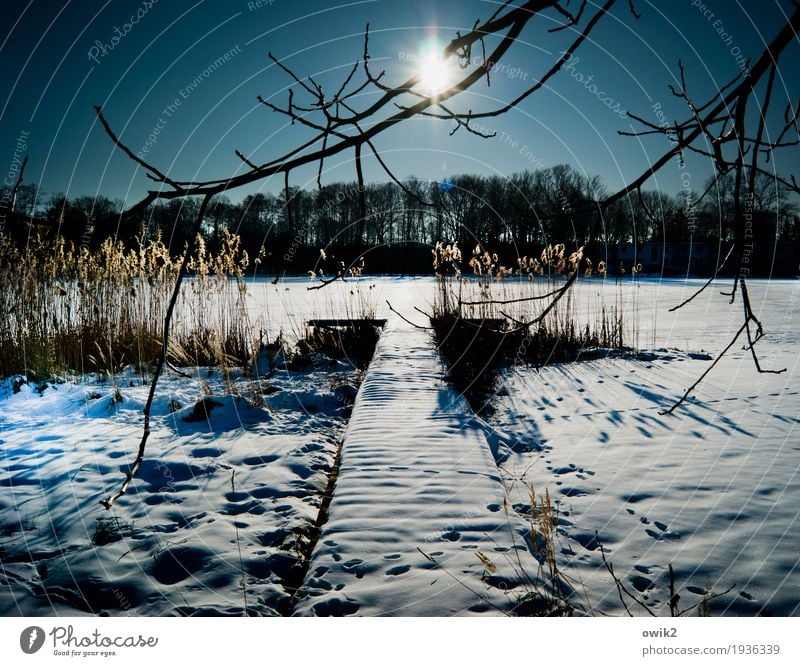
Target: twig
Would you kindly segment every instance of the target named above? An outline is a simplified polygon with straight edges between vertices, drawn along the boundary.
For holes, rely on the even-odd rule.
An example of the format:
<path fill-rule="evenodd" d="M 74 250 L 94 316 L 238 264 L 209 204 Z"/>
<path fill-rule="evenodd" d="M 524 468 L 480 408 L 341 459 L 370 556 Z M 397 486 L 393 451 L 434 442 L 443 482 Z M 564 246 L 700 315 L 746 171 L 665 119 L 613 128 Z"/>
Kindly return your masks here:
<path fill-rule="evenodd" d="M 344 274 L 340 274 L 336 273 L 338 274 L 327 280 L 323 279 L 320 284 L 308 287 L 307 290 L 318 290 L 323 288 L 341 279 L 344 283 L 345 279 Z"/>
<path fill-rule="evenodd" d="M 656 617 L 655 613 L 646 605 L 628 590 L 622 582 L 614 572 L 612 564 L 607 560 L 604 547 L 599 537 L 599 534 L 596 530 L 595 537 L 600 549 L 603 562 L 605 566 L 615 583 L 621 601 L 625 609 L 629 616 L 634 617 L 630 610 L 623 597 L 623 592 L 631 599 L 640 606 L 650 615 Z"/>
<path fill-rule="evenodd" d="M 670 312 L 676 311 L 689 303 L 702 293 L 716 278 L 718 274 L 722 269 L 731 255 L 735 246 L 733 244 L 725 257 L 717 268 L 715 272 L 701 288 L 696 291 L 688 298 L 679 304 L 667 310 Z"/>
<path fill-rule="evenodd" d="M 479 301 L 460 301 L 462 306 L 500 305 L 502 305 L 546 299 L 556 295 L 564 289 L 563 286 L 545 294 L 528 297 L 512 299 L 490 299 Z"/>
<path fill-rule="evenodd" d="M 710 372 L 727 352 L 732 348 L 738 338 L 747 327 L 747 323 L 744 323 L 738 330 L 730 342 L 714 360 L 711 364 L 702 374 L 686 391 L 681 398 L 666 411 L 660 411 L 658 415 L 665 415 L 670 414 L 682 404 L 683 404 L 691 393 L 702 381 Z"/>
<path fill-rule="evenodd" d="M 399 316 L 402 320 L 418 329 L 425 330 L 433 330 L 432 327 L 428 327 L 419 325 L 411 321 L 404 316 L 399 312 L 393 308 L 388 300 L 386 300 L 387 305 L 390 311 Z"/>
<path fill-rule="evenodd" d="M 669 574 L 669 591 L 670 595 L 669 599 L 670 615 L 671 617 L 675 617 L 679 612 L 678 603 L 680 599 L 680 595 L 676 592 L 675 581 L 675 576 L 673 567 L 670 562 L 668 566 Z"/>
<path fill-rule="evenodd" d="M 474 590 L 462 580 L 454 575 L 445 567 L 434 558 L 417 547 L 417 550 L 429 561 L 436 565 L 437 568 L 441 570 L 451 578 L 478 598 L 486 603 L 496 610 L 507 616 L 510 614 L 489 600 L 486 596 L 478 593 Z"/>
<path fill-rule="evenodd" d="M 578 277 L 578 272 L 576 269 L 570 276 L 566 283 L 556 293 L 555 297 L 542 312 L 539 316 L 529 322 L 522 322 L 501 311 L 500 314 L 517 324 L 519 328 L 509 331 L 512 333 L 524 330 L 542 321 L 546 316 L 555 306 L 558 302 L 567 292 Z"/>
<path fill-rule="evenodd" d="M 722 592 L 704 596 L 700 601 L 677 613 L 674 617 L 680 617 L 701 605 L 706 604 L 710 601 L 715 599 L 726 595 L 732 591 L 737 585 L 733 584 Z"/>
<path fill-rule="evenodd" d="M 144 457 L 147 441 L 150 434 L 151 411 L 158 382 L 167 361 L 168 348 L 171 322 L 183 279 L 187 275 L 190 258 L 190 253 L 188 247 L 183 257 L 164 319 L 162 347 L 155 367 L 146 403 L 143 412 L 143 431 L 136 456 L 119 490 L 107 498 L 100 500 L 100 504 L 109 511 L 117 500 L 125 494 L 129 486 L 139 469 Z M 200 230 L 211 195 L 206 195 L 202 201 L 192 231 L 192 237 L 196 237 Z"/>
<path fill-rule="evenodd" d="M 26 154 L 21 164 L 18 177 L 11 191 L 10 198 L 10 210 L 13 214 L 16 203 L 17 195 L 23 180 L 24 174 L 28 161 L 28 155 Z"/>

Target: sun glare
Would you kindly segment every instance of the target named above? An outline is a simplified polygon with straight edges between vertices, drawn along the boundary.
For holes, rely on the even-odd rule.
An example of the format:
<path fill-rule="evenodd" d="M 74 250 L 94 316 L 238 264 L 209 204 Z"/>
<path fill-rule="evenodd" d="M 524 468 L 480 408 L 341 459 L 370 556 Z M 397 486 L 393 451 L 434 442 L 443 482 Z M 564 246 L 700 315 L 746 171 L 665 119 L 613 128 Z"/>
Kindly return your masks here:
<path fill-rule="evenodd" d="M 430 95 L 436 95 L 444 91 L 451 85 L 452 79 L 452 70 L 449 62 L 441 57 L 440 51 L 435 48 L 431 48 L 422 54 L 419 65 L 419 75 L 420 85 L 424 93 Z"/>

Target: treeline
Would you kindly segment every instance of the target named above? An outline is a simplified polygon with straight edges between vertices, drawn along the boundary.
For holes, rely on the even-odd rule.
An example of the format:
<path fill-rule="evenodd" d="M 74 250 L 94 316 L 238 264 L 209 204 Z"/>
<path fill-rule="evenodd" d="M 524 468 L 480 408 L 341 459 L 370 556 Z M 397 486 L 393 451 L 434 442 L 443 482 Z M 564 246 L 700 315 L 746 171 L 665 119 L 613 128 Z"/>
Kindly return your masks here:
<path fill-rule="evenodd" d="M 431 247 L 437 240 L 456 241 L 465 249 L 478 244 L 515 254 L 534 254 L 549 242 L 593 248 L 630 244 L 635 248 L 655 243 L 724 245 L 733 241 L 734 212 L 732 176 L 721 177 L 701 200 L 697 191 L 671 195 L 656 190 L 633 193 L 600 213 L 594 203 L 609 194 L 599 177 L 587 177 L 567 165 L 503 176 L 458 175 L 439 183 L 412 178 L 401 183 L 369 184 L 360 189 L 356 183 L 334 183 L 312 190 L 293 188 L 283 194 L 250 194 L 238 203 L 223 195 L 211 201 L 202 229 L 210 250 L 221 243 L 223 229 L 238 234 L 250 256 L 257 256 L 263 247 L 271 254 L 260 269 L 277 273 L 299 274 L 318 267 L 321 249 L 347 263 L 366 253 L 368 272 L 429 272 Z M 33 185 L 24 185 L 18 190 L 13 214 L 5 213 L 4 234 L 26 244 L 31 234 L 60 235 L 78 244 L 94 248 L 110 235 L 130 245 L 143 233 L 148 237 L 159 235 L 176 254 L 187 244 L 199 205 L 199 200 L 175 200 L 151 206 L 138 224 L 119 221 L 120 203 L 101 196 L 69 198 L 60 193 L 46 197 Z M 762 247 L 800 240 L 800 221 L 797 204 L 780 182 L 760 174 L 747 208 L 752 216 L 755 241 Z"/>

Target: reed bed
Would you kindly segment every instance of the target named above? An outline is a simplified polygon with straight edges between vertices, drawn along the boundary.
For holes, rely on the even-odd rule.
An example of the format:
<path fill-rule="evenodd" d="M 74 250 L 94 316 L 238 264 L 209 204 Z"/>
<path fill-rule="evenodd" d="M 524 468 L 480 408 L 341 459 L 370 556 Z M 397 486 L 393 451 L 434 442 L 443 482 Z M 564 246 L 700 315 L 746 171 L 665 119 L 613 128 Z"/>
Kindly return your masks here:
<path fill-rule="evenodd" d="M 611 299 L 604 284 L 606 270 L 603 261 L 594 266 L 580 247 L 568 255 L 564 245 L 547 245 L 538 257 L 519 257 L 513 269 L 503 265 L 495 254 L 477 245 L 466 262 L 457 246 L 438 243 L 433 251 L 433 266 L 437 281 L 431 321 L 440 349 L 447 363 L 451 380 L 478 409 L 493 389 L 498 369 L 505 363 L 540 365 L 569 362 L 613 353 L 632 352 L 629 340 L 638 341 L 636 317 L 628 323 L 625 314 L 630 304 L 624 301 L 619 283 Z M 634 315 L 638 314 L 638 304 L 634 301 Z"/>
<path fill-rule="evenodd" d="M 107 238 L 96 250 L 66 242 L 62 237 L 50 242 L 35 238 L 22 250 L 0 236 L 0 362 L 0 377 L 23 373 L 33 378 L 45 378 L 53 374 L 115 373 L 129 364 L 148 369 L 162 346 L 163 323 L 182 258 L 172 256 L 160 238 L 146 238 L 143 233 L 129 250 L 120 243 Z M 243 274 L 250 260 L 235 236 L 225 233 L 220 251 L 212 256 L 199 238 L 190 262 L 190 275 L 182 288 L 170 337 L 169 361 L 176 366 L 245 364 L 253 351 L 253 334 L 245 305 L 246 288 Z"/>

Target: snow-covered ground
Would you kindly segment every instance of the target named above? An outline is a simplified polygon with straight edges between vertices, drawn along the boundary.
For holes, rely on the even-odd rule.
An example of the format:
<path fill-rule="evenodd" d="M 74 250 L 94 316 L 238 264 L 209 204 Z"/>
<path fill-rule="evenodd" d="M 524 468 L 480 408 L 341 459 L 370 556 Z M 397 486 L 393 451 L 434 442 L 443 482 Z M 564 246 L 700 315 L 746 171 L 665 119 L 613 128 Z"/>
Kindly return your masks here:
<path fill-rule="evenodd" d="M 89 376 L 38 391 L 24 384 L 16 394 L 7 380 L 0 398 L 0 614 L 107 614 L 225 613 L 285 614 L 306 540 L 318 516 L 340 440 L 346 439 L 328 523 L 315 550 L 296 611 L 310 614 L 323 599 L 333 611 L 367 614 L 500 612 L 490 604 L 502 600 L 485 567 L 469 550 L 489 554 L 500 578 L 512 579 L 505 540 L 524 531 L 528 484 L 550 492 L 560 512 L 561 569 L 581 583 L 583 604 L 595 612 L 624 612 L 593 537 L 596 530 L 620 579 L 663 612 L 667 563 L 673 563 L 683 608 L 696 602 L 709 581 L 717 592 L 737 586 L 712 604 L 713 613 L 800 615 L 797 557 L 800 385 L 797 366 L 800 281 L 751 281 L 751 296 L 769 334 L 759 345 L 765 367 L 788 367 L 782 375 L 758 375 L 747 353 L 735 347 L 696 392 L 696 400 L 667 417 L 658 415 L 703 371 L 737 325 L 742 311 L 712 288 L 677 314 L 666 313 L 701 281 L 584 282 L 575 295 L 581 307 L 621 299 L 638 311 L 638 347 L 661 351 L 639 359 L 609 358 L 541 369 L 517 367 L 503 372 L 500 392 L 481 422 L 443 382 L 429 335 L 398 322 L 384 301 L 418 323 L 426 323 L 414 306 L 430 311 L 433 279 L 376 278 L 307 291 L 307 281 L 253 281 L 248 292 L 254 326 L 292 338 L 308 319 L 369 314 L 390 319 L 383 360 L 368 371 L 348 430 L 350 385 L 358 380 L 350 367 L 312 367 L 302 372 L 278 372 L 266 381 L 202 370 L 190 380 L 169 373 L 158 391 L 155 428 L 144 465 L 127 495 L 108 513 L 97 502 L 117 488 L 138 444 L 146 385 L 132 370 L 109 381 Z M 217 402 L 208 419 L 185 421 L 205 395 Z M 512 509 L 506 522 L 502 498 L 483 501 L 504 492 Z M 527 549 L 516 562 L 537 566 Z M 257 393 L 265 407 L 251 405 Z"/>
<path fill-rule="evenodd" d="M 230 397 L 228 380 L 219 373 L 205 371 L 191 380 L 167 374 L 155 406 L 155 427 L 141 468 L 129 491 L 109 512 L 97 503 L 119 487 L 141 437 L 141 411 L 148 387 L 136 376 L 117 377 L 112 384 L 91 382 L 50 386 L 40 395 L 24 384 L 17 394 L 4 396 L 0 416 L 0 487 L 0 614 L 73 614 L 83 612 L 146 614 L 198 613 L 243 615 L 246 601 L 250 613 L 277 614 L 289 606 L 286 586 L 298 574 L 298 560 L 310 527 L 314 524 L 350 407 L 353 371 L 340 364 L 339 368 L 312 368 L 300 373 L 278 372 L 267 381 L 233 380 L 242 397 Z M 193 406 L 210 394 L 209 411 L 192 420 Z M 258 391 L 266 407 L 254 407 L 249 400 Z"/>
<path fill-rule="evenodd" d="M 611 358 L 536 370 L 517 368 L 506 371 L 501 380 L 503 394 L 493 401 L 494 413 L 490 420 L 509 445 L 501 466 L 512 491 L 512 503 L 525 510 L 528 484 L 541 491 L 548 487 L 561 513 L 562 567 L 582 580 L 590 606 L 598 612 L 620 613 L 620 599 L 602 560 L 595 535 L 597 531 L 617 574 L 629 590 L 657 609 L 668 603 L 668 564 L 673 563 L 681 609 L 697 604 L 708 585 L 717 593 L 734 588 L 711 604 L 713 614 L 800 615 L 800 565 L 797 557 L 800 525 L 800 375 L 798 371 L 800 281 L 751 281 L 750 294 L 769 335 L 758 346 L 764 368 L 788 368 L 781 375 L 757 374 L 749 353 L 737 345 L 695 392 L 693 401 L 665 417 L 658 412 L 671 405 L 708 365 L 698 352 L 714 354 L 728 343 L 742 310 L 719 294 L 723 282 L 675 314 L 666 312 L 701 284 L 698 280 L 683 284 L 642 281 L 640 301 L 655 305 L 658 343 L 664 350 L 645 360 Z M 649 340 L 652 318 L 642 315 L 641 339 Z M 628 600 L 638 615 L 646 612 Z"/>

